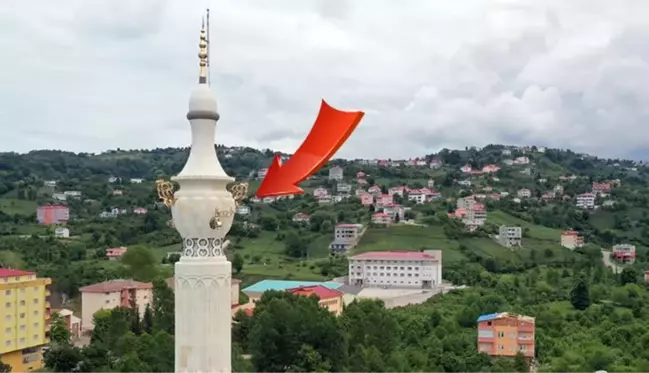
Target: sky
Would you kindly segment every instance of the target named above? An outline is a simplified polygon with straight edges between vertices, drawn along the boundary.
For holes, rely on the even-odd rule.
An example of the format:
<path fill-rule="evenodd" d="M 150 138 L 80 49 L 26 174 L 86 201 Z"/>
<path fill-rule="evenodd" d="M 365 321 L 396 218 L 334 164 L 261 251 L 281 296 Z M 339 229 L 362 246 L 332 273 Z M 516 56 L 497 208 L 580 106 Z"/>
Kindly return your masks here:
<path fill-rule="evenodd" d="M 411 158 L 449 148 L 495 144 L 534 145 L 571 149 L 601 156 L 649 159 L 649 92 L 649 0 L 409 0 L 405 1 L 383 0 L 97 0 L 3 0 L 0 5 L 0 151 L 26 152 L 35 149 L 58 149 L 98 153 L 112 148 L 137 149 L 189 145 L 191 132 L 185 118 L 190 92 L 197 83 L 199 33 L 205 8 L 211 8 L 211 86 L 217 98 L 221 117 L 217 128 L 216 143 L 294 152 L 310 130 L 322 99 L 342 110 L 366 112 L 364 120 L 336 156 L 348 158 Z"/>

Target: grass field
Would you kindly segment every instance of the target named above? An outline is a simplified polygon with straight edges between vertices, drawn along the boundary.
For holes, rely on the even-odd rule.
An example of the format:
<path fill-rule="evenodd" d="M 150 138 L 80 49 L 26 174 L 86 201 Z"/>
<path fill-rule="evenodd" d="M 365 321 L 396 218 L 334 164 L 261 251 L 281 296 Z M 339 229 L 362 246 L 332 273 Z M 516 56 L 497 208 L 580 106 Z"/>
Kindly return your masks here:
<path fill-rule="evenodd" d="M 307 258 L 301 260 L 287 257 L 285 253 L 285 245 L 283 241 L 279 241 L 275 239 L 276 235 L 270 232 L 261 232 L 260 237 L 253 239 L 244 239 L 239 243 L 243 248 L 229 249 L 230 255 L 237 253 L 243 256 L 244 260 L 243 272 L 245 277 L 284 278 L 289 278 L 303 280 L 321 280 L 322 276 L 320 275 L 319 270 L 315 265 L 316 261 L 327 257 L 329 253 L 328 248 L 331 238 L 327 236 L 320 236 L 309 243 L 307 251 Z"/>
<path fill-rule="evenodd" d="M 7 214 L 11 214 L 28 215 L 35 214 L 36 212 L 37 205 L 35 201 L 31 201 L 15 199 L 4 198 L 0 198 L 0 211 L 1 211 Z"/>
<path fill-rule="evenodd" d="M 529 229 L 529 237 L 541 240 L 550 240 L 558 243 L 560 240 L 562 230 L 536 225 L 505 213 L 501 211 L 490 211 L 488 214 L 487 221 L 494 224 L 499 225 L 518 226 Z"/>

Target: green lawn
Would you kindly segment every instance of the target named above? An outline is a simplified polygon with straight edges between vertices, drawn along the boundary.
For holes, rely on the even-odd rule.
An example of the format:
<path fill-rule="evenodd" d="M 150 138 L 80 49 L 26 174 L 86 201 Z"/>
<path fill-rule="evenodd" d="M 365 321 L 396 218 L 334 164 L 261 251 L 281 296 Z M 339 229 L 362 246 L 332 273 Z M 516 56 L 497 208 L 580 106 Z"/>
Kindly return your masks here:
<path fill-rule="evenodd" d="M 7 214 L 11 214 L 28 215 L 35 214 L 36 212 L 37 205 L 35 201 L 31 201 L 15 199 L 4 198 L 0 198 L 0 211 L 1 211 Z"/>
<path fill-rule="evenodd" d="M 285 245 L 283 241 L 275 240 L 276 234 L 269 232 L 261 232 L 260 237 L 253 239 L 245 239 L 241 240 L 240 244 L 243 248 L 229 249 L 230 255 L 237 253 L 243 256 L 244 260 L 243 275 L 248 277 L 279 278 L 288 278 L 300 280 L 322 280 L 319 270 L 315 265 L 316 261 L 326 258 L 329 253 L 328 248 L 331 238 L 327 236 L 320 236 L 309 243 L 307 251 L 307 258 L 303 259 L 294 259 L 285 255 Z"/>
<path fill-rule="evenodd" d="M 351 255 L 357 254 L 369 251 L 383 251 L 398 250 L 417 251 L 423 248 L 442 250 L 444 260 L 446 263 L 465 259 L 465 256 L 457 250 L 459 243 L 455 240 L 448 239 L 443 233 L 441 227 L 436 226 L 430 227 L 409 226 L 403 225 L 397 225 L 389 228 L 369 228 L 361 239 L 358 246 L 352 250 Z"/>
<path fill-rule="evenodd" d="M 544 240 L 548 240 L 556 242 L 558 244 L 560 240 L 562 230 L 558 229 L 545 227 L 528 222 L 501 211 L 490 211 L 488 214 L 487 221 L 494 224 L 499 225 L 518 226 L 529 229 L 529 237 Z"/>

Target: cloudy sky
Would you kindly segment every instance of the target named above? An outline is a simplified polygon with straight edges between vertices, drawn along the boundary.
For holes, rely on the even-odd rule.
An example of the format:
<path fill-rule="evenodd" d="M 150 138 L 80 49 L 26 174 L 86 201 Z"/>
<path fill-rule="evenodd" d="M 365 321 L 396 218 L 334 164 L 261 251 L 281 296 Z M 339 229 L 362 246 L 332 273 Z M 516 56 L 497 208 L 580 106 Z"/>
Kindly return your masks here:
<path fill-rule="evenodd" d="M 202 13 L 207 6 L 211 8 L 212 86 L 219 101 L 221 117 L 216 139 L 220 143 L 294 151 L 310 129 L 322 98 L 342 110 L 364 110 L 367 116 L 337 156 L 350 157 L 413 157 L 441 149 L 493 143 L 532 144 L 574 149 L 599 155 L 649 157 L 649 41 L 649 0 L 403 0 L 191 0 L 3 0 L 0 9 L 0 151 L 26 151 L 45 148 L 97 152 L 113 148 L 145 148 L 188 145 L 190 133 L 185 117 L 189 94 L 197 79 L 197 45 Z"/>

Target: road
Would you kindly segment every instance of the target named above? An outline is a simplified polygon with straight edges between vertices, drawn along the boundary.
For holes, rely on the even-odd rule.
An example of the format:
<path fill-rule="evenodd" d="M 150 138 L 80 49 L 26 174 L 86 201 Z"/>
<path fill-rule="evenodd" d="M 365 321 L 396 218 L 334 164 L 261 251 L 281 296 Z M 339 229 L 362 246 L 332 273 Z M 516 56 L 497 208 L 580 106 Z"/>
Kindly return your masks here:
<path fill-rule="evenodd" d="M 617 273 L 621 272 L 623 267 L 612 260 L 610 256 L 611 252 L 607 250 L 601 249 L 603 264 L 608 267 L 615 273 Z"/>

